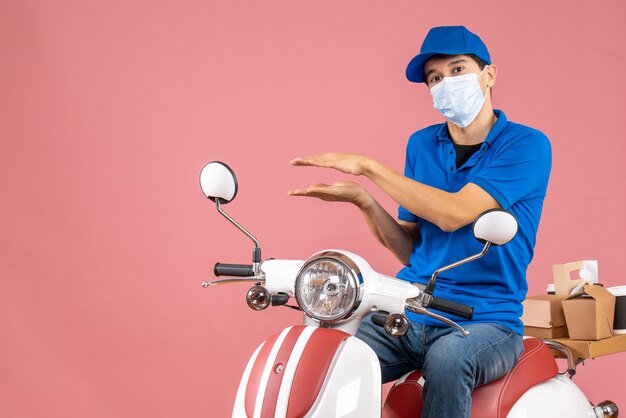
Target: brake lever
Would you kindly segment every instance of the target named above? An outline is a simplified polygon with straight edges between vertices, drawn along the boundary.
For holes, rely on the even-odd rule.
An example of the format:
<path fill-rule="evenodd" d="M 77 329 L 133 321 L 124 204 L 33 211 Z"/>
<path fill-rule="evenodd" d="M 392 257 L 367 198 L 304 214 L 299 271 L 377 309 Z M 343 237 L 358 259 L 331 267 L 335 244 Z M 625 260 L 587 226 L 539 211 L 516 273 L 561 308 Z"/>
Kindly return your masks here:
<path fill-rule="evenodd" d="M 407 299 L 405 306 L 407 310 L 419 314 L 423 314 L 429 316 L 457 329 L 465 336 L 469 335 L 471 333 L 465 329 L 455 322 L 445 317 L 429 311 L 421 305 L 421 303 L 414 298 L 409 298 L 411 299 Z"/>
<path fill-rule="evenodd" d="M 256 282 L 259 284 L 265 284 L 265 279 L 258 277 L 250 277 L 248 278 L 231 278 L 217 279 L 212 281 L 208 281 L 202 282 L 202 288 L 206 288 L 210 286 L 225 284 L 231 283 L 252 282 Z"/>

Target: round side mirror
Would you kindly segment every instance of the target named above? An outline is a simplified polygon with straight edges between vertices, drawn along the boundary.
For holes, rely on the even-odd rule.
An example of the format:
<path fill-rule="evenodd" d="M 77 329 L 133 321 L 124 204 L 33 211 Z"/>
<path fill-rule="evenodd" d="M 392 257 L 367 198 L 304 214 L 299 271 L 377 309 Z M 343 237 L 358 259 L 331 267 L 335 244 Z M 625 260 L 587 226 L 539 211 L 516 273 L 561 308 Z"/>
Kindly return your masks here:
<path fill-rule="evenodd" d="M 493 245 L 504 245 L 513 239 L 517 233 L 518 229 L 518 224 L 513 214 L 503 209 L 491 209 L 480 215 L 473 224 L 473 232 L 476 239 L 483 243 L 489 242 Z"/>
<path fill-rule="evenodd" d="M 236 177 L 232 169 L 224 163 L 217 161 L 209 163 L 202 168 L 200 175 L 200 184 L 203 192 L 206 197 L 215 202 L 216 199 L 220 199 L 220 203 L 224 204 L 233 200 L 237 194 L 238 186 Z"/>

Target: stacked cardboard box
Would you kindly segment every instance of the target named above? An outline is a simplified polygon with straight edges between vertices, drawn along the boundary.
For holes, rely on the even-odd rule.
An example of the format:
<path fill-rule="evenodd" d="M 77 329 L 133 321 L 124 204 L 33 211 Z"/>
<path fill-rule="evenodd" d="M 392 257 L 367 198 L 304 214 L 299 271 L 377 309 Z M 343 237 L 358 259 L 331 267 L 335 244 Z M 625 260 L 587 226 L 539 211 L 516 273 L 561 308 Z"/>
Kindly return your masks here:
<path fill-rule="evenodd" d="M 539 295 L 528 297 L 523 303 L 524 311 L 521 318 L 524 325 L 524 335 L 533 336 L 539 338 L 558 338 L 568 336 L 567 327 L 562 305 L 562 300 L 567 296 L 559 295 Z"/>
<path fill-rule="evenodd" d="M 597 283 L 597 262 L 587 261 L 576 262 L 553 266 L 555 295 L 544 295 L 530 296 L 523 302 L 524 310 L 522 318 L 525 334 L 530 336 L 553 339 L 569 347 L 576 358 L 582 359 L 626 351 L 626 335 L 613 336 L 613 329 L 615 310 L 615 296 Z M 576 270 L 581 278 L 571 280 L 570 276 Z"/>
<path fill-rule="evenodd" d="M 569 336 L 570 339 L 591 340 L 598 340 L 612 336 L 615 305 L 615 296 L 600 286 L 596 285 L 598 278 L 597 261 L 591 261 L 587 260 L 553 265 L 553 282 L 556 295 L 544 295 L 530 296 L 523 302 L 524 310 L 522 318 L 525 328 L 525 334 L 541 338 L 559 338 Z"/>
<path fill-rule="evenodd" d="M 601 286 L 595 285 L 585 284 L 580 291 L 563 299 L 562 304 L 570 339 L 581 340 L 599 340 L 613 336 L 613 327 L 615 308 L 615 296 Z"/>

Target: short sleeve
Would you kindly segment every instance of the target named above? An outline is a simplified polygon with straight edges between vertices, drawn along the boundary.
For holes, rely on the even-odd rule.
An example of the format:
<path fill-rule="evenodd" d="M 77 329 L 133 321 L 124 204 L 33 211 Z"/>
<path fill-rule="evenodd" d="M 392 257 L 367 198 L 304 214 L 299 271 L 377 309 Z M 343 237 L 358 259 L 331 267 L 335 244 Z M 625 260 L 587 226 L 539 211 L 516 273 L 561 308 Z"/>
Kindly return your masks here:
<path fill-rule="evenodd" d="M 414 180 L 415 177 L 414 172 L 415 168 L 415 164 L 417 157 L 418 152 L 417 145 L 417 141 L 413 135 L 409 140 L 407 145 L 406 152 L 405 161 L 404 176 Z M 415 215 L 403 207 L 399 205 L 398 214 L 398 219 L 403 221 L 417 223 L 419 218 Z"/>
<path fill-rule="evenodd" d="M 530 128 L 527 132 L 509 142 L 501 148 L 496 150 L 491 160 L 470 182 L 476 184 L 488 193 L 505 209 L 509 209 L 516 202 L 528 198 L 545 196 L 551 165 L 551 147 L 548 139 L 542 132 Z"/>

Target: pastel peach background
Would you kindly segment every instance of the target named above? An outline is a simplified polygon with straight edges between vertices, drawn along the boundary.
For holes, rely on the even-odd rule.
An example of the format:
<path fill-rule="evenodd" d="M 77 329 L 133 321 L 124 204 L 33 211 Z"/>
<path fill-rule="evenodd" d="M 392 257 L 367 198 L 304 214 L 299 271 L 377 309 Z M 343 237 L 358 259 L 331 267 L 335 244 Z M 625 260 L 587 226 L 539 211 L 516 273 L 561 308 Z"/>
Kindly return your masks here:
<path fill-rule="evenodd" d="M 531 293 L 541 293 L 550 279 L 552 264 L 583 259 L 599 259 L 601 281 L 608 286 L 626 284 L 624 205 L 626 185 L 626 79 L 622 74 L 626 61 L 626 7 L 624 1 L 483 1 L 447 2 L 389 1 L 111 0 L 0 0 L 0 337 L 0 416 L 5 418 L 68 417 L 228 417 L 239 378 L 250 353 L 269 334 L 300 319 L 298 314 L 279 308 L 256 313 L 245 307 L 245 286 L 202 289 L 199 283 L 210 278 L 213 262 L 248 262 L 252 244 L 217 214 L 198 188 L 198 172 L 207 161 L 227 161 L 239 175 L 240 191 L 237 200 L 225 208 L 261 240 L 265 257 L 304 259 L 317 250 L 339 246 L 365 256 L 376 270 L 393 275 L 400 265 L 377 244 L 354 207 L 286 197 L 287 190 L 319 181 L 340 180 L 347 176 L 315 169 L 290 167 L 287 162 L 295 156 L 331 150 L 368 154 L 401 171 L 407 137 L 418 128 L 441 121 L 425 88 L 405 81 L 404 70 L 431 25 L 464 24 L 483 37 L 500 72 L 493 100 L 511 119 L 543 130 L 553 142 L 554 164 L 534 261 L 529 271 Z M 586 362 L 575 379 L 594 403 L 609 398 L 626 408 L 626 353 Z M 373 189 L 385 207 L 395 213 L 395 204 Z"/>

